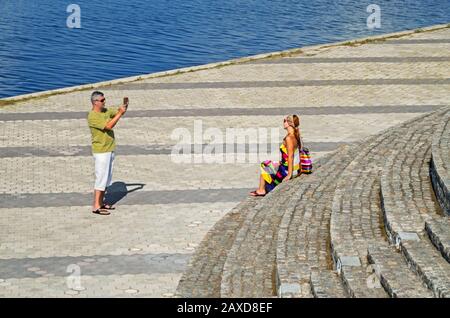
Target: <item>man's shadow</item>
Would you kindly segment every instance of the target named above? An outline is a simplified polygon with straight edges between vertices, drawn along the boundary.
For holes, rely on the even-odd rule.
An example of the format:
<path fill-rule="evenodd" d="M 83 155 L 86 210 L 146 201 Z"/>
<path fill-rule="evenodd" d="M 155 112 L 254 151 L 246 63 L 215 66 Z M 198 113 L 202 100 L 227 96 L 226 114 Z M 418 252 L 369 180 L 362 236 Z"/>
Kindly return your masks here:
<path fill-rule="evenodd" d="M 125 197 L 127 196 L 127 194 L 135 191 L 143 189 L 145 185 L 140 183 L 127 184 L 123 182 L 114 182 L 113 184 L 106 189 L 105 198 L 105 202 L 110 205 L 114 205 Z M 128 187 L 135 187 L 135 188 L 128 190 L 127 186 Z"/>

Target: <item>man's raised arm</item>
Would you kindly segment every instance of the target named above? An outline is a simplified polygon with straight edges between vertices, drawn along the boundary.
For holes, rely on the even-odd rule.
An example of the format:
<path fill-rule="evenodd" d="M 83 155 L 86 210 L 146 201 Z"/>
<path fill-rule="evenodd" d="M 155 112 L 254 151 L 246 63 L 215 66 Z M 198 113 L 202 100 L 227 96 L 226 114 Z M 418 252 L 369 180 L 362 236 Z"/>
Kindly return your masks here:
<path fill-rule="evenodd" d="M 125 114 L 127 109 L 125 106 L 120 106 L 122 107 L 119 107 L 117 114 L 108 122 L 104 128 L 104 130 L 112 130 L 115 126 L 121 117 Z"/>

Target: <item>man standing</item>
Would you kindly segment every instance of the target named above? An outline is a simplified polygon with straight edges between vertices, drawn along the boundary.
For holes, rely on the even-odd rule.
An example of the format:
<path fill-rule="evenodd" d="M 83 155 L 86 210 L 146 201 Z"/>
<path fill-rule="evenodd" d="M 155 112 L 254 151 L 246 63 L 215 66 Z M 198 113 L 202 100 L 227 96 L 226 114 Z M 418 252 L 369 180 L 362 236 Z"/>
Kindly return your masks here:
<path fill-rule="evenodd" d="M 98 91 L 94 91 L 91 96 L 92 109 L 88 115 L 88 124 L 91 132 L 92 140 L 92 151 L 95 162 L 95 179 L 93 213 L 103 215 L 110 215 L 109 210 L 115 209 L 111 206 L 103 202 L 106 188 L 111 185 L 114 158 L 115 140 L 113 129 L 121 117 L 126 113 L 128 105 L 128 98 L 124 98 L 124 103 L 121 107 L 108 109 L 105 106 L 105 98 L 103 93 Z"/>

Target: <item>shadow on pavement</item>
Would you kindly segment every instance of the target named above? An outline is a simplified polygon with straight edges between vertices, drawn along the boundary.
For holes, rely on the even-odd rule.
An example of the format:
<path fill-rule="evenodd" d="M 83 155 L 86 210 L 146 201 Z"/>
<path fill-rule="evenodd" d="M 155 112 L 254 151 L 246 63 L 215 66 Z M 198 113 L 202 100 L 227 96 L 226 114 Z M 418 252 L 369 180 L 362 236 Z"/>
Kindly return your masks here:
<path fill-rule="evenodd" d="M 127 184 L 123 182 L 114 182 L 111 186 L 107 188 L 105 195 L 105 202 L 107 202 L 107 204 L 113 205 L 120 201 L 130 193 L 144 188 L 145 184 L 137 183 L 133 183 Z M 133 189 L 128 189 L 131 187 Z"/>

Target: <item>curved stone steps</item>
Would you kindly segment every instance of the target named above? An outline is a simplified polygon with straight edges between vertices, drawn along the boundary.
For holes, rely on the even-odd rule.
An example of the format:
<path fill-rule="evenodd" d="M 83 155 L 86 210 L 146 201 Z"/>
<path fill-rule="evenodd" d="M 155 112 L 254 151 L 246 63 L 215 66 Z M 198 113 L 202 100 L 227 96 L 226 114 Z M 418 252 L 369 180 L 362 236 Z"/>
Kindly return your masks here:
<path fill-rule="evenodd" d="M 330 229 L 332 250 L 337 269 L 340 274 L 348 293 L 352 297 L 387 297 L 386 293 L 381 288 L 367 288 L 367 283 L 370 278 L 371 273 L 368 269 L 367 257 L 367 245 L 372 241 L 381 241 L 385 239 L 382 234 L 379 217 L 377 212 L 378 208 L 377 204 L 379 187 L 377 176 L 378 170 L 376 164 L 368 162 L 363 158 L 373 157 L 373 153 L 377 153 L 379 157 L 375 161 L 382 157 L 382 151 L 378 150 L 385 145 L 393 143 L 396 137 L 393 133 L 387 137 L 383 137 L 381 141 L 373 147 L 359 153 L 349 166 L 340 179 L 333 199 Z"/>
<path fill-rule="evenodd" d="M 274 268 L 274 243 L 277 233 L 277 229 L 286 204 L 295 192 L 295 187 L 290 186 L 282 183 L 267 196 L 265 198 L 270 199 L 270 205 L 265 204 L 257 206 L 248 212 L 242 226 L 237 233 L 236 238 L 228 254 L 224 267 L 221 286 L 221 296 L 228 298 L 243 297 L 247 298 L 252 297 L 272 297 L 276 296 L 275 291 Z"/>
<path fill-rule="evenodd" d="M 402 253 L 412 268 L 422 279 L 428 287 L 430 289 L 434 292 L 435 297 L 444 298 L 450 298 L 450 265 L 442 256 L 440 252 L 436 250 L 426 237 L 420 237 L 418 241 L 410 240 L 401 240 L 400 247 Z"/>
<path fill-rule="evenodd" d="M 427 221 L 425 225 L 425 229 L 430 239 L 433 244 L 441 253 L 444 258 L 450 263 L 450 218 L 441 218 L 439 219 L 434 219 Z"/>
<path fill-rule="evenodd" d="M 380 190 L 379 177 L 383 168 L 383 162 L 402 141 L 407 141 L 415 135 L 420 134 L 421 128 L 425 128 L 429 121 L 436 120 L 438 113 L 431 113 L 406 122 L 387 133 L 384 141 L 377 144 L 368 151 L 362 151 L 351 163 L 339 180 L 333 201 L 330 231 L 333 254 L 339 272 L 350 296 L 355 297 L 382 297 L 386 295 L 377 288 L 368 288 L 368 282 L 372 274 L 367 259 L 367 249 L 369 245 L 381 244 L 381 246 L 388 246 L 387 238 L 383 230 L 383 222 L 379 196 Z"/>
<path fill-rule="evenodd" d="M 257 209 L 259 205 L 271 205 L 272 193 L 263 198 L 259 198 L 249 197 L 235 207 L 213 226 L 204 237 L 196 250 L 180 280 L 176 292 L 176 296 L 188 298 L 222 297 L 221 292 L 222 277 L 224 268 L 228 255 L 245 220 L 252 209 Z M 322 157 L 313 163 L 316 171 L 320 169 L 321 165 L 325 164 L 333 154 L 333 152 Z M 293 179 L 293 181 L 303 177 L 303 176 Z M 286 185 L 279 185 L 282 188 Z M 281 191 L 276 189 L 274 191 Z M 306 177 L 311 177 L 312 175 Z"/>
<path fill-rule="evenodd" d="M 184 274 L 176 294 L 185 297 L 275 297 L 277 270 L 276 263 L 279 244 L 274 242 L 285 228 L 281 225 L 284 219 L 291 218 L 303 196 L 314 195 L 324 192 L 325 201 L 321 201 L 316 205 L 321 211 L 326 209 L 329 191 L 329 185 L 320 185 L 323 180 L 314 179 L 323 168 L 316 162 L 314 174 L 300 177 L 280 186 L 265 198 L 250 198 L 242 203 L 215 225 L 202 242 L 191 260 L 188 271 Z M 330 230 L 332 241 L 337 236 L 336 224 L 343 225 L 343 219 L 333 225 L 333 215 L 343 207 L 347 213 L 350 207 L 369 212 L 356 217 L 355 235 L 345 238 L 354 240 L 358 262 L 363 266 L 355 267 L 351 266 L 355 259 L 339 252 L 338 243 L 332 242 L 333 257 L 338 262 L 342 263 L 341 282 L 332 274 L 331 265 L 324 266 L 330 258 L 326 251 L 329 241 L 306 249 L 319 256 L 316 262 L 303 264 L 309 269 L 308 287 L 310 296 L 323 297 L 340 297 L 344 295 L 355 297 L 384 297 L 388 294 L 380 287 L 368 292 L 355 290 L 355 282 L 365 289 L 368 281 L 373 276 L 371 268 L 367 261 L 367 247 L 371 240 L 379 241 L 385 239 L 380 211 L 379 196 L 380 187 L 378 178 L 381 168 L 372 162 L 380 162 L 389 152 L 389 148 L 395 147 L 396 140 L 403 138 L 411 127 L 420 125 L 420 120 L 432 115 L 426 115 L 388 130 L 373 138 L 375 142 L 364 145 L 367 149 L 356 156 L 344 173 L 348 178 L 353 179 L 350 188 L 346 188 L 345 176 L 340 178 L 333 200 Z M 312 231 L 311 237 L 324 237 L 324 233 L 328 232 L 326 214 L 324 213 L 318 227 Z M 303 218 L 305 214 L 310 220 L 316 209 L 304 208 L 304 215 L 297 213 Z M 332 155 L 320 159 L 326 167 L 326 161 L 336 165 Z M 336 201 L 337 196 L 345 199 L 346 203 L 342 205 L 341 199 Z M 329 293 L 325 292 L 323 286 L 328 287 Z M 288 259 L 287 265 L 293 266 Z M 346 289 L 341 288 L 344 282 Z"/>
<path fill-rule="evenodd" d="M 333 216 L 335 210 L 333 210 L 331 225 L 331 240 L 332 248 L 337 270 L 341 277 L 348 294 L 352 297 L 363 298 L 382 298 L 387 297 L 386 293 L 382 288 L 378 288 L 380 284 L 373 284 L 373 288 L 368 288 L 368 281 L 371 280 L 372 271 L 367 260 L 367 246 L 376 242 L 385 240 L 382 234 L 376 232 L 380 230 L 376 220 L 378 217 L 375 209 L 372 205 L 379 187 L 378 182 L 374 179 L 370 185 L 370 180 L 363 178 L 362 181 L 366 183 L 365 192 L 359 195 L 367 198 L 362 206 L 357 207 L 354 203 L 349 204 L 355 207 L 350 208 L 335 218 Z M 351 190 L 357 195 L 359 189 L 355 188 Z M 353 202 L 359 199 L 347 199 Z"/>
<path fill-rule="evenodd" d="M 318 179 L 314 175 L 302 175 L 287 183 L 283 183 L 278 186 L 268 195 L 262 199 L 260 204 L 247 213 L 246 218 L 238 232 L 234 242 L 227 256 L 223 271 L 221 286 L 221 297 L 275 297 L 277 281 L 275 263 L 275 250 L 280 221 L 285 211 L 291 209 L 297 200 L 296 192 L 298 184 L 307 184 Z M 319 159 L 315 164 L 315 172 L 321 171 L 334 155 L 336 151 Z"/>
<path fill-rule="evenodd" d="M 350 161 L 360 152 L 362 147 L 373 148 L 372 142 L 374 139 L 376 144 L 386 137 L 381 136 L 372 136 L 367 138 L 351 148 L 340 152 L 339 156 L 335 156 L 336 160 L 327 164 L 332 172 L 324 169 L 315 173 L 321 182 L 307 186 L 299 185 L 299 192 L 303 193 L 294 210 L 286 211 L 281 222 L 278 238 L 277 255 L 277 266 L 279 281 L 279 296 L 284 297 L 310 297 L 308 281 L 311 271 L 329 272 L 325 277 L 335 277 L 331 271 L 333 266 L 329 249 L 330 241 L 329 225 L 331 208 L 331 203 L 339 175 Z M 336 291 L 343 288 L 341 281 L 335 281 L 332 289 L 329 283 L 330 297 L 336 296 Z M 316 277 L 316 282 L 320 285 L 325 285 L 318 282 L 321 277 Z M 392 131 L 396 128 L 390 128 L 386 132 Z M 322 296 L 326 295 L 322 292 L 317 294 Z M 381 233 L 381 228 L 375 230 Z"/>
<path fill-rule="evenodd" d="M 283 297 L 306 297 L 311 296 L 309 291 L 314 290 L 313 281 L 309 281 L 313 271 L 319 271 L 331 277 L 336 277 L 332 271 L 333 267 L 330 250 L 330 223 L 331 203 L 339 176 L 346 167 L 363 148 L 372 149 L 377 144 L 385 139 L 392 127 L 383 135 L 367 138 L 356 145 L 347 149 L 342 149 L 328 164 L 329 168 L 316 172 L 316 176 L 320 179 L 320 183 L 299 186 L 299 192 L 303 193 L 297 205 L 293 211 L 287 211 L 284 215 L 281 223 L 278 237 L 277 258 L 277 265 L 279 280 L 279 294 Z M 329 296 L 325 291 L 316 294 L 322 296 L 335 297 L 336 292 L 340 290 L 339 294 L 346 294 L 341 281 L 331 279 L 328 283 Z M 321 285 L 319 277 L 315 282 Z M 376 231 L 381 233 L 381 229 L 376 227 Z M 380 291 L 379 296 L 383 296 L 384 292 Z"/>
<path fill-rule="evenodd" d="M 380 282 L 391 298 L 429 298 L 433 297 L 433 293 L 423 284 L 422 280 L 409 269 L 406 262 L 400 253 L 396 252 L 395 249 L 386 245 L 371 245 L 368 249 L 368 260 L 375 272 Z"/>
<path fill-rule="evenodd" d="M 330 235 L 329 231 L 332 199 L 339 176 L 344 170 L 346 166 L 365 144 L 369 144 L 374 137 L 369 137 L 354 145 L 343 148 L 319 171 L 315 172 L 315 177 L 320 181 L 316 182 L 301 183 L 296 194 L 298 198 L 294 209 L 286 211 L 281 222 L 278 235 L 277 254 L 278 293 L 280 297 L 310 297 L 314 287 L 314 282 L 309 279 L 313 276 L 312 271 L 319 272 L 327 278 L 337 276 L 332 272 L 333 266 L 330 249 Z M 327 285 L 330 292 L 329 297 L 339 297 L 346 294 L 341 281 L 337 279 L 333 279 L 322 281 L 322 277 L 315 277 L 316 290 L 322 291 L 312 295 L 324 298 L 327 292 L 319 287 Z"/>
<path fill-rule="evenodd" d="M 176 293 L 177 297 L 190 298 L 220 297 L 220 290 L 223 268 L 227 254 L 233 243 L 238 230 L 244 221 L 246 213 L 256 206 L 259 202 L 258 198 L 249 197 L 234 208 L 215 224 L 210 231 L 206 234 L 189 263 L 187 269 L 183 274 L 179 282 Z"/>
<path fill-rule="evenodd" d="M 345 151 L 341 150 L 328 164 L 333 173 L 321 175 L 317 173 L 321 181 L 320 186 L 315 185 L 316 192 L 308 188 L 303 188 L 312 193 L 303 196 L 292 213 L 286 212 L 280 227 L 277 254 L 277 265 L 280 282 L 280 294 L 296 291 L 297 295 L 293 296 L 308 297 L 306 279 L 309 278 L 310 272 L 318 270 L 327 277 L 337 277 L 332 272 L 331 256 L 328 247 L 330 238 L 329 229 L 329 222 L 332 198 L 336 187 L 336 181 L 342 171 L 357 153 L 361 151 L 361 147 L 373 148 L 373 140 L 378 143 L 385 137 L 381 136 L 378 141 L 376 137 L 371 137 L 364 140 L 358 145 Z M 323 292 L 312 295 L 320 297 L 337 297 L 336 294 L 341 295 L 346 294 L 341 281 L 332 279 L 327 283 L 328 291 L 318 288 Z M 311 290 L 314 290 L 314 284 L 323 285 L 318 277 L 315 281 L 311 281 Z M 380 289 L 380 296 L 385 295 Z M 315 251 L 320 250 L 320 255 Z"/>
<path fill-rule="evenodd" d="M 299 297 L 307 298 L 312 297 L 311 286 L 308 279 L 303 279 L 296 277 L 292 281 L 286 280 L 287 272 L 282 266 L 280 269 L 280 262 L 284 263 L 285 259 L 284 258 L 281 262 L 278 253 L 279 245 L 279 239 L 280 235 L 284 236 L 283 232 L 286 231 L 282 225 L 284 217 L 281 219 L 277 240 L 276 253 L 276 275 L 277 283 L 276 287 L 278 296 L 282 298 Z M 316 174 L 314 181 L 306 183 L 304 182 L 299 184 L 297 191 L 295 194 L 296 201 L 300 201 L 304 198 L 310 197 L 314 191 L 315 185 L 319 182 Z M 290 209 L 286 209 L 285 214 L 290 214 L 295 208 L 295 206 L 290 205 Z M 297 265 L 296 263 L 291 265 Z"/>
<path fill-rule="evenodd" d="M 431 145 L 433 133 L 436 129 L 440 117 L 446 112 L 439 111 L 425 121 L 413 136 L 399 144 L 397 149 L 387 160 L 386 167 L 381 176 L 381 190 L 382 208 L 384 216 L 386 229 L 389 234 L 390 241 L 400 247 L 408 262 L 413 266 L 437 297 L 442 297 L 447 291 L 445 286 L 450 283 L 447 273 L 450 273 L 450 266 L 444 259 L 439 257 L 440 253 L 436 251 L 425 235 L 425 222 L 440 219 L 441 208 L 434 198 L 432 185 L 428 173 L 431 154 Z M 405 241 L 411 244 L 401 244 Z M 427 262 L 429 266 L 424 266 Z"/>
<path fill-rule="evenodd" d="M 432 143 L 432 156 L 430 168 L 431 179 L 437 199 L 445 213 L 450 216 L 450 109 L 443 117 L 434 135 Z"/>
<path fill-rule="evenodd" d="M 385 221 L 385 225 L 391 241 L 395 241 L 398 236 L 403 232 L 414 232 L 419 234 L 423 234 L 424 230 L 425 221 L 433 218 L 440 217 L 441 210 L 439 206 L 436 202 L 428 173 L 429 169 L 429 159 L 431 155 L 431 137 L 433 129 L 433 125 L 431 122 L 427 129 L 421 130 L 419 134 L 415 134 L 407 143 L 399 144 L 399 148 L 387 159 L 381 178 L 381 198 Z"/>

